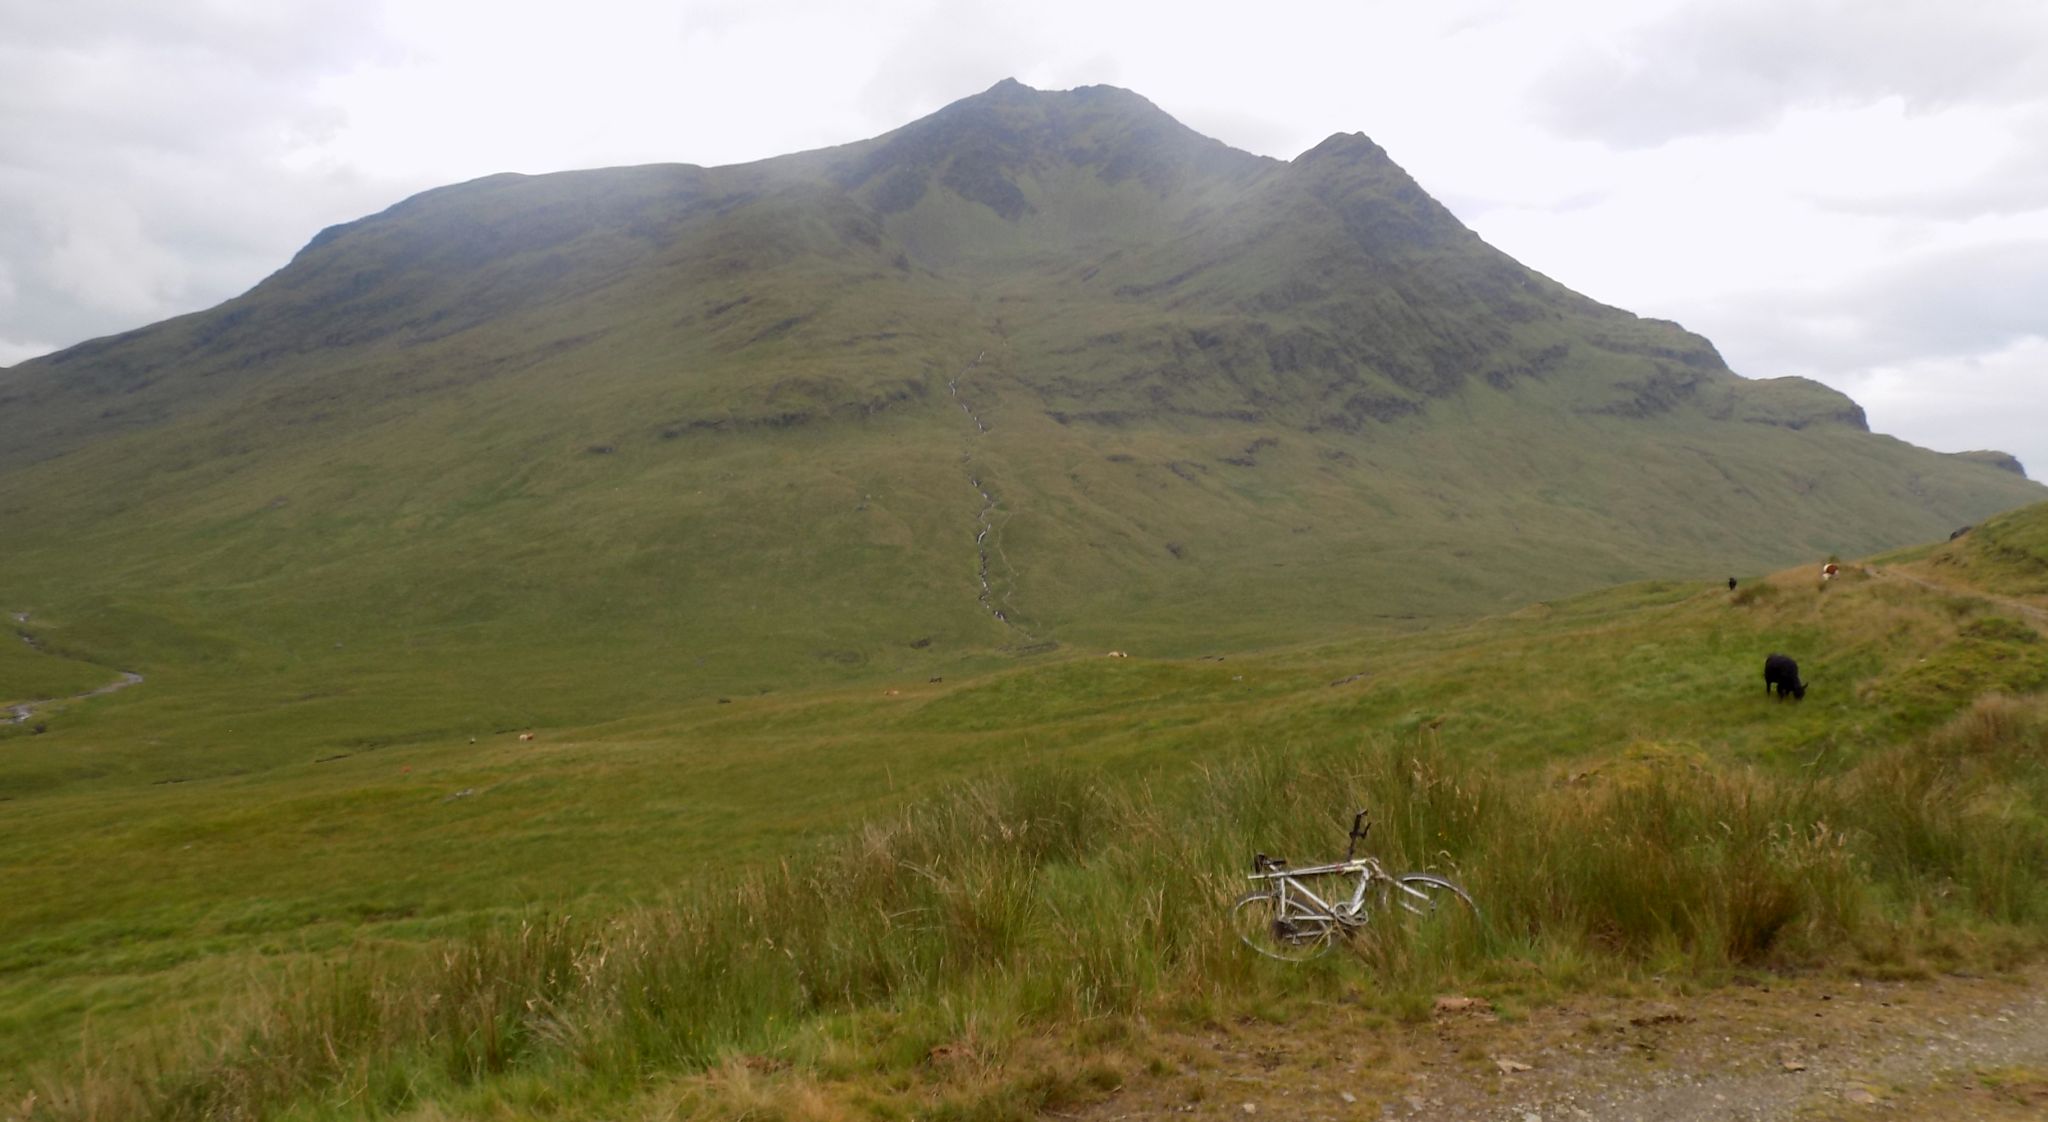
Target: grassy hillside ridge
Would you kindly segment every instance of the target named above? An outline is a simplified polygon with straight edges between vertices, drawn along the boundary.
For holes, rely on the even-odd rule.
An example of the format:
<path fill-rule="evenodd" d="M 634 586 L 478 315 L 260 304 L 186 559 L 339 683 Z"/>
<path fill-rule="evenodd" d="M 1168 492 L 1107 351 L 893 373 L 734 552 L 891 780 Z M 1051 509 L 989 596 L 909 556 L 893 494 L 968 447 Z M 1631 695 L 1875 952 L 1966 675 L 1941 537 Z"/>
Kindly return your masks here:
<path fill-rule="evenodd" d="M 1190 660 L 1066 658 L 1038 666 L 685 706 L 523 744 L 504 734 L 372 746 L 182 783 L 12 785 L 56 754 L 39 737 L 4 740 L 0 782 L 13 796 L 0 836 L 7 888 L 0 929 L 0 1048 L 38 1060 L 35 1088 L 52 1116 L 217 1117 L 284 1109 L 337 1118 L 410 1110 L 586 1117 L 659 1116 L 667 1080 L 743 1055 L 768 1056 L 782 1095 L 822 1087 L 922 1111 L 962 1097 L 1028 1104 L 1031 1071 L 992 1066 L 993 1084 L 920 1071 L 932 1047 L 967 1042 L 995 1057 L 1013 1037 L 1133 1017 L 1233 1016 L 1315 996 L 1367 1000 L 1397 1016 L 1449 988 L 1513 1006 L 1609 979 L 1665 973 L 1711 982 L 1732 970 L 1784 964 L 1886 972 L 1998 966 L 2038 952 L 2048 928 L 2048 645 L 2039 622 L 1967 582 L 2004 564 L 2048 565 L 2038 505 L 1929 552 L 1820 586 L 1813 566 L 1725 586 L 1674 582 L 1625 586 L 1456 627 Z M 1267 969 L 1229 944 L 1216 908 L 1252 848 L 1304 858 L 1333 848 L 1352 805 L 1375 808 L 1377 848 L 1396 864 L 1437 866 L 1466 880 L 1496 922 L 1454 943 L 1372 945 L 1309 972 Z M 1801 704 L 1765 700 L 1758 668 L 1769 650 L 1794 652 L 1812 688 Z M 68 1043 L 87 1009 L 106 1040 L 83 1072 Z M 167 766 L 157 749 L 136 749 L 135 775 Z M 147 1060 L 110 1046 L 139 1032 Z M 217 749 L 254 760 L 266 749 L 254 742 Z M 177 1008 L 197 1018 L 192 1029 L 163 1028 Z"/>
<path fill-rule="evenodd" d="M 460 727 L 590 723 L 656 709 L 671 695 L 708 699 L 1034 656 L 1052 643 L 1181 654 L 1297 641 L 1327 628 L 1466 617 L 1655 573 L 1719 574 L 1899 547 L 2041 496 L 2040 487 L 1990 462 L 1938 455 L 1866 433 L 1853 403 L 1809 382 L 1737 379 L 1703 338 L 1585 300 L 1483 244 L 1364 136 L 1339 135 L 1290 163 L 1250 156 L 1194 134 L 1134 94 L 1104 87 L 1050 94 L 1007 83 L 871 141 L 728 168 L 666 166 L 482 179 L 429 192 L 316 237 L 286 268 L 224 306 L 39 359 L 0 373 L 0 521 L 9 527 L 0 595 L 99 643 L 82 654 L 145 671 L 152 685 L 109 708 L 173 704 L 192 718 L 136 716 L 135 726 L 289 727 L 340 740 L 420 740 Z"/>
<path fill-rule="evenodd" d="M 1945 545 L 1937 546 L 1917 559 L 1914 568 L 1934 580 L 1953 580 L 2011 598 L 2036 611 L 2048 611 L 2048 522 L 2030 508 L 1992 518 L 1977 526 L 1959 528 Z"/>

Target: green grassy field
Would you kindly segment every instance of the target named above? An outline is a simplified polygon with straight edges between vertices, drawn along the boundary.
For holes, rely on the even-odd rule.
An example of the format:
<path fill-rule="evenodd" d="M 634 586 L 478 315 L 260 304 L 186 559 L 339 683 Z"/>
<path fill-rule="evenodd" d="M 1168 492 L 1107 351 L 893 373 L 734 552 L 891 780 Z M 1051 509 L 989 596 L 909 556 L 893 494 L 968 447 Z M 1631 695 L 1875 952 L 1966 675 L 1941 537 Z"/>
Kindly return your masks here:
<path fill-rule="evenodd" d="M 696 1075 L 751 1053 L 840 1104 L 866 1096 L 879 1116 L 964 1095 L 988 1109 L 1025 1109 L 1029 1086 L 931 1084 L 916 1062 L 929 1048 L 968 1036 L 1003 1039 L 1135 1015 L 1199 1017 L 1359 989 L 1396 1015 L 1448 983 L 1529 1002 L 1610 976 L 1676 971 L 1710 983 L 1736 968 L 1821 965 L 1856 970 L 1991 968 L 2034 954 L 2048 927 L 2048 645 L 2023 603 L 1988 598 L 1962 577 L 1989 569 L 2006 596 L 2037 594 L 2048 556 L 2032 548 L 2048 508 L 2036 508 L 1869 576 L 1858 566 L 1823 590 L 1806 569 L 1724 586 L 1640 583 L 1465 624 L 1178 659 L 1049 653 L 1021 666 L 955 666 L 831 687 L 686 702 L 616 721 L 544 728 L 529 742 L 501 723 L 382 743 L 332 744 L 305 713 L 240 732 L 143 703 L 158 681 L 61 711 L 68 735 L 0 739 L 0 1050 L 22 1061 L 7 1094 L 35 1092 L 51 1117 L 621 1116 L 688 1099 L 715 1115 L 733 1104 Z M 1253 848 L 1305 857 L 1336 847 L 1352 806 L 1373 805 L 1389 863 L 1437 866 L 1466 881 L 1492 918 L 1486 932 L 1451 946 L 1366 948 L 1301 972 L 1267 968 L 1228 943 L 1219 908 Z M 1811 691 L 1798 705 L 1764 698 L 1759 663 L 1773 649 L 1797 654 Z M 392 673 L 393 706 L 431 709 L 437 682 Z M 97 623 L 50 620 L 47 634 L 88 655 Z M 156 743 L 131 739 L 136 709 L 166 723 Z M 1046 1067 L 1086 1082 L 1085 1063 Z"/>
<path fill-rule="evenodd" d="M 64 1118 L 835 1116 L 1009 1118 L 1101 1085 L 1087 1039 L 1147 1017 L 1244 1016 L 1344 994 L 1401 1017 L 1441 984 L 1484 988 L 1508 1004 L 1656 970 L 1703 982 L 1774 964 L 1903 971 L 2029 955 L 2040 940 L 2042 603 L 2047 540 L 2041 488 L 1998 456 L 1944 456 L 1866 431 L 1855 403 L 1810 381 L 1740 379 L 1698 335 L 1586 300 L 1481 243 L 1363 136 L 1339 136 L 1290 164 L 1228 151 L 1123 90 L 1039 94 L 1009 82 L 881 138 L 734 168 L 653 167 L 486 179 L 429 192 L 318 237 L 273 277 L 225 305 L 0 370 L 0 706 L 38 705 L 0 735 L 0 1111 Z M 1359 802 L 1380 809 L 1389 856 L 1467 878 L 1496 921 L 1459 941 L 1371 948 L 1292 975 L 1247 962 L 1216 924 L 1252 849 L 1321 850 Z M 920 1061 L 965 1039 L 1018 1045 L 1046 1062 L 937 1079 Z M 1772 649 L 1797 655 L 1814 688 L 1799 706 L 1763 700 L 1759 664 Z M 1963 520 L 1978 527 L 1819 589 L 1812 565 L 1942 539 Z"/>

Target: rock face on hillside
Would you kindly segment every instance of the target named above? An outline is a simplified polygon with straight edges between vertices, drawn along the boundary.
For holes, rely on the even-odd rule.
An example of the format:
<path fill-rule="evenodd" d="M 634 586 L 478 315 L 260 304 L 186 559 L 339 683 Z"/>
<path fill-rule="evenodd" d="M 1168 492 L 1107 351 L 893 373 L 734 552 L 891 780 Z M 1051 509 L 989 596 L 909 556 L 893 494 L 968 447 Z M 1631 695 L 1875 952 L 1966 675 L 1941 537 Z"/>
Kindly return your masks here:
<path fill-rule="evenodd" d="M 2000 470 L 2025 477 L 2026 471 L 2020 460 L 2010 453 L 1992 450 L 1976 450 L 1953 454 L 1960 458 L 1974 462 L 1987 464 Z"/>
<path fill-rule="evenodd" d="M 1336 621 L 1477 611 L 1634 576 L 1738 571 L 1925 540 L 2044 493 L 1995 458 L 1941 456 L 1871 434 L 1853 401 L 1804 379 L 1743 380 L 1701 336 L 1586 299 L 1483 243 L 1363 134 L 1337 134 L 1290 162 L 1249 155 L 1194 133 L 1134 93 L 1102 86 L 1050 94 L 1007 81 L 891 133 L 858 143 L 727 168 L 664 166 L 488 178 L 431 191 L 317 236 L 279 273 L 221 307 L 79 346 L 0 374 L 0 520 L 26 537 L 0 561 L 0 580 L 49 589 L 88 565 L 79 542 L 132 558 L 124 577 L 83 577 L 75 596 L 172 596 L 232 615 L 248 594 L 392 605 L 387 636 L 469 626 L 516 646 L 568 619 L 577 632 L 761 636 L 764 664 L 833 674 L 960 647 L 1276 641 Z"/>
<path fill-rule="evenodd" d="M 1863 409 L 1843 393 L 1805 378 L 1787 377 L 1734 384 L 1717 402 L 1716 417 L 1751 423 L 1774 425 L 1796 430 L 1815 425 L 1841 426 L 1864 432 L 1869 430 Z"/>

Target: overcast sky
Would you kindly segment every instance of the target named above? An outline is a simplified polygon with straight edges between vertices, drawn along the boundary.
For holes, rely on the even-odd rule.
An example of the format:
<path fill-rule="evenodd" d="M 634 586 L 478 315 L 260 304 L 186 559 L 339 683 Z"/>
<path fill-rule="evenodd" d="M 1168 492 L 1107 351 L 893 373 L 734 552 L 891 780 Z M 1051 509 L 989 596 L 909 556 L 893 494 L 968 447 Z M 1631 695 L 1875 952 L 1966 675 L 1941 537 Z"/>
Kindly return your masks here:
<path fill-rule="evenodd" d="M 2048 478 L 2048 1 L 2024 0 L 1386 0 L 1119 3 L 1114 0 L 556 0 L 0 0 L 0 365 L 223 301 L 276 270 L 321 227 L 374 212 L 417 190 L 489 174 L 659 162 L 723 165 L 876 135 L 1011 76 L 1044 90 L 1105 82 L 1135 90 L 1195 129 L 1247 150 L 1289 160 L 1333 132 L 1366 132 L 1488 242 L 1591 297 L 1703 332 L 1744 376 L 1808 375 L 1844 390 L 1867 408 L 1873 428 L 1937 449 L 2004 448 Z"/>

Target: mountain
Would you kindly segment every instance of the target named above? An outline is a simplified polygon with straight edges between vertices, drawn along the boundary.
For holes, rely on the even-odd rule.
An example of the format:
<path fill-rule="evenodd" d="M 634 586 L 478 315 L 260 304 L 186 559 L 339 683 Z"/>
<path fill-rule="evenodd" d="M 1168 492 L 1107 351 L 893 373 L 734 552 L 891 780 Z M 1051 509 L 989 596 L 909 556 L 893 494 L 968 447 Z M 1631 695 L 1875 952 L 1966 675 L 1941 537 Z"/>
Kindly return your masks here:
<path fill-rule="evenodd" d="M 1009 80 L 880 138 L 733 167 L 653 166 L 479 180 L 427 192 L 316 237 L 276 275 L 222 305 L 0 371 L 0 605 L 50 622 L 68 653 L 143 671 L 223 731 L 261 710 L 305 734 L 384 741 L 485 722 L 573 722 L 808 681 L 923 672 L 1069 645 L 1193 655 L 1388 622 L 1456 618 L 1645 575 L 1722 576 L 1927 540 L 2045 493 L 1995 454 L 1942 455 L 1869 433 L 1854 402 L 1812 381 L 1737 377 L 1705 338 L 1580 297 L 1483 243 L 1363 135 L 1336 135 L 1290 162 L 1249 155 L 1192 132 L 1132 92 L 1105 87 L 1041 93 Z"/>

